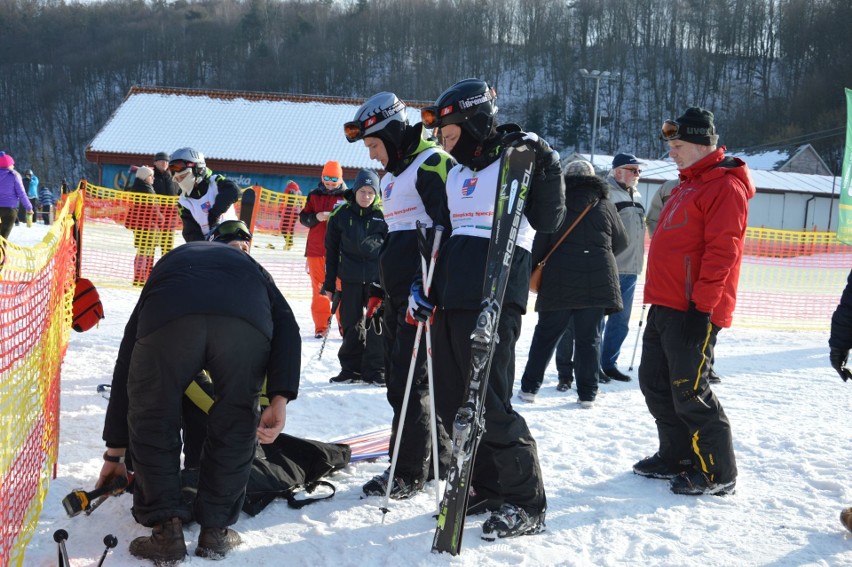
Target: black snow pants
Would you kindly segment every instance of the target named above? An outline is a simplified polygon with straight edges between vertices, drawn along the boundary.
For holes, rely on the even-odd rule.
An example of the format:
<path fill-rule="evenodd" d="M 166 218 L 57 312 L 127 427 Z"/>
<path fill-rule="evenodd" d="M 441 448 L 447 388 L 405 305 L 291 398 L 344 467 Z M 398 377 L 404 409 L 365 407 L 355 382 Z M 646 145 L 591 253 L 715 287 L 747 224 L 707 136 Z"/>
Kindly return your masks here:
<path fill-rule="evenodd" d="M 689 459 L 714 482 L 724 483 L 736 479 L 737 471 L 730 424 L 719 401 L 711 389 L 704 368 L 708 360 L 708 344 L 720 328 L 714 325 L 702 347 L 690 347 L 685 344 L 682 330 L 686 312 L 652 304 L 649 310 L 644 334 L 641 361 L 639 369 L 639 384 L 649 410 L 656 422 L 659 436 L 659 454 L 666 462 L 673 463 Z"/>

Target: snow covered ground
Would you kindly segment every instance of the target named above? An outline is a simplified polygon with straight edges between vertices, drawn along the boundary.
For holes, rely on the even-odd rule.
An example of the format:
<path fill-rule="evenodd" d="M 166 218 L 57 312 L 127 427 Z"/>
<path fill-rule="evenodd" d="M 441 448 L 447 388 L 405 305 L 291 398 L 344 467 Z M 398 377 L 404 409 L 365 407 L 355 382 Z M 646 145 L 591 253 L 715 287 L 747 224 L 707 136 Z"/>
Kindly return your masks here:
<path fill-rule="evenodd" d="M 838 522 L 840 509 L 852 505 L 852 480 L 849 419 L 852 383 L 843 383 L 828 364 L 827 333 L 754 330 L 735 327 L 720 333 L 716 366 L 723 382 L 714 388 L 731 420 L 740 473 L 736 495 L 725 497 L 691 497 L 671 495 L 666 482 L 634 476 L 631 464 L 656 450 L 656 431 L 635 380 L 603 385 L 594 408 L 586 411 L 576 405 L 576 392 L 557 393 L 555 371 L 552 367 L 535 404 L 516 404 L 536 437 L 548 496 L 547 531 L 540 535 L 490 543 L 478 539 L 483 515 L 468 518 L 462 554 L 456 558 L 430 554 L 435 510 L 435 484 L 410 501 L 392 502 L 383 523 L 382 498 L 360 499 L 360 485 L 386 467 L 384 460 L 351 465 L 331 478 L 339 490 L 333 499 L 293 511 L 280 499 L 254 518 L 243 515 L 236 527 L 245 543 L 217 565 L 298 566 L 566 565 L 745 566 L 852 565 L 852 536 Z M 56 565 L 55 529 L 63 528 L 70 534 L 67 544 L 72 566 L 97 565 L 104 548 L 103 536 L 113 533 L 120 542 L 107 558 L 104 565 L 145 565 L 128 554 L 128 541 L 150 531 L 132 521 L 129 495 L 110 499 L 90 516 L 67 517 L 60 500 L 74 488 L 92 489 L 100 469 L 103 444 L 100 439 L 106 403 L 95 391 L 97 384 L 109 382 L 123 328 L 139 292 L 100 289 L 107 317 L 98 328 L 84 334 L 73 333 L 62 371 L 61 428 L 58 469 L 24 560 L 26 566 Z M 303 375 L 300 396 L 288 409 L 287 433 L 326 441 L 386 428 L 391 414 L 382 389 L 373 386 L 329 384 L 328 378 L 337 372 L 336 351 L 340 341 L 333 336 L 321 361 L 315 359 L 321 342 L 311 338 L 309 303 L 301 301 L 292 303 L 303 330 Z M 517 353 L 519 373 L 523 368 L 537 315 L 527 314 Z M 26 244 L 35 242 L 44 229 L 17 227 L 10 240 Z M 628 368 L 635 334 L 635 321 L 619 366 Z M 199 529 L 195 524 L 184 529 L 190 554 L 194 551 Z M 207 561 L 190 555 L 184 564 L 207 565 Z"/>

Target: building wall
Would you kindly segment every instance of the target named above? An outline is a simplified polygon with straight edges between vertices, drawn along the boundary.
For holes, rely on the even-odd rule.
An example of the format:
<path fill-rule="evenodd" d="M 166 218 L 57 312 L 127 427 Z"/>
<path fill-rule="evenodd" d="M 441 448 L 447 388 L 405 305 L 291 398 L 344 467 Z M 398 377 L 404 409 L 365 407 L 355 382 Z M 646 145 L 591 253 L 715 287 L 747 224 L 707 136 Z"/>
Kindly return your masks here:
<path fill-rule="evenodd" d="M 759 191 L 750 201 L 748 226 L 799 231 L 831 232 L 836 230 L 838 221 L 838 197 L 814 196 L 798 193 L 763 193 Z M 639 189 L 642 198 L 640 199 L 647 212 L 650 202 L 660 185 L 640 182 Z"/>

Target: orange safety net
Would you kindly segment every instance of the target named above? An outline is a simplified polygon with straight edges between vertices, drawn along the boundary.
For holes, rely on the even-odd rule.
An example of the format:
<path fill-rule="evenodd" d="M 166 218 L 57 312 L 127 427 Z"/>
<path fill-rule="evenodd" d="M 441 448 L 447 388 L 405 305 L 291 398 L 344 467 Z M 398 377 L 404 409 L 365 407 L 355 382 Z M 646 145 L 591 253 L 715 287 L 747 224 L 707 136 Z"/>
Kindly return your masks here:
<path fill-rule="evenodd" d="M 838 242 L 834 233 L 801 232 L 749 227 L 747 233 L 734 320 L 736 326 L 782 329 L 829 329 L 831 314 L 836 306 L 852 263 L 852 249 Z M 83 260 L 84 271 L 99 285 L 128 286 L 135 280 L 135 257 L 150 258 L 152 264 L 169 246 L 162 246 L 164 225 L 175 246 L 181 244 L 180 227 L 172 225 L 176 220 L 175 198 L 136 194 L 88 185 L 86 205 L 86 244 Z M 300 195 L 287 195 L 255 186 L 257 195 L 251 254 L 272 274 L 285 296 L 291 299 L 310 299 L 310 280 L 306 272 L 304 253 L 307 228 L 298 222 L 298 214 L 306 200 Z M 632 317 L 637 320 L 641 313 L 644 278 L 640 277 L 636 289 Z"/>
<path fill-rule="evenodd" d="M 58 218 L 41 243 L 32 247 L 20 247 L 0 238 L 1 263 L 0 270 L 0 419 L 2 423 L 3 442 L 0 451 L 0 506 L 2 510 L 3 526 L 0 538 L 0 565 L 22 565 L 25 547 L 34 533 L 50 479 L 55 470 L 59 435 L 59 411 L 60 367 L 66 351 L 71 327 L 71 310 L 74 291 L 76 244 L 73 234 L 74 222 L 72 214 L 80 215 L 83 209 L 81 195 L 67 195 Z"/>
<path fill-rule="evenodd" d="M 123 287 L 142 284 L 156 261 L 173 247 L 184 244 L 176 197 L 137 193 L 96 186 L 83 181 L 78 187 L 86 191 L 85 224 L 86 228 L 85 251 L 82 257 L 83 271 L 99 286 Z M 306 273 L 304 256 L 307 228 L 298 222 L 298 214 L 306 199 L 300 195 L 286 195 L 258 187 L 254 187 L 258 194 L 255 207 L 254 239 L 251 253 L 273 276 L 277 284 L 289 299 L 310 298 L 310 281 Z M 239 215 L 241 207 L 238 202 L 236 209 Z"/>

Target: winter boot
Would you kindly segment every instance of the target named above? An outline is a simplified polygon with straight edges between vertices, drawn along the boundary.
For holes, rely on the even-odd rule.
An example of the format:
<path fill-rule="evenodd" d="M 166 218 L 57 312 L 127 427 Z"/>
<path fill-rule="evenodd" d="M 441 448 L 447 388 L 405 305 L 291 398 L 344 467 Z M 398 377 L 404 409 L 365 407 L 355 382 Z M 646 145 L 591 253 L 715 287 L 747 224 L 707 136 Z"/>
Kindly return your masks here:
<path fill-rule="evenodd" d="M 151 536 L 136 537 L 129 545 L 129 550 L 132 555 L 139 558 L 150 560 L 159 565 L 166 563 L 179 562 L 183 560 L 187 552 L 181 520 L 175 517 L 153 527 Z"/>
<path fill-rule="evenodd" d="M 360 383 L 365 382 L 360 373 L 355 372 L 347 370 L 342 370 L 339 374 L 329 379 L 329 382 L 333 383 L 342 384 Z"/>
<path fill-rule="evenodd" d="M 481 539 L 488 541 L 493 541 L 498 538 L 508 538 L 539 533 L 545 530 L 544 514 L 531 515 L 521 508 L 513 504 L 504 503 L 499 510 L 492 512 L 491 516 L 483 523 Z"/>
<path fill-rule="evenodd" d="M 235 531 L 229 528 L 224 528 L 202 527 L 199 535 L 198 544 L 195 553 L 197 556 L 215 560 L 223 559 L 230 551 L 242 543 L 240 535 Z"/>
<path fill-rule="evenodd" d="M 629 376 L 621 372 L 615 367 L 607 369 L 603 369 L 603 374 L 613 380 L 624 382 L 629 382 L 633 379 Z"/>
<path fill-rule="evenodd" d="M 422 483 L 411 482 L 407 482 L 399 476 L 395 476 L 392 488 L 389 496 L 394 499 L 401 500 L 410 498 L 422 489 Z M 387 469 L 380 475 L 376 475 L 369 481 L 363 485 L 362 490 L 365 496 L 385 496 L 387 493 L 389 474 L 389 469 Z"/>
<path fill-rule="evenodd" d="M 517 395 L 518 399 L 524 402 L 529 403 L 534 403 L 536 395 L 535 393 L 527 392 L 523 390 L 520 390 Z"/>
<path fill-rule="evenodd" d="M 634 464 L 633 469 L 635 474 L 649 478 L 662 479 L 672 479 L 682 473 L 692 469 L 692 464 L 690 460 L 684 460 L 677 464 L 673 465 L 663 460 L 658 453 L 646 458 Z"/>
<path fill-rule="evenodd" d="M 698 470 L 693 470 L 690 472 L 683 472 L 670 480 L 670 488 L 673 493 L 685 495 L 702 495 L 707 494 L 720 496 L 735 493 L 736 479 L 726 482 L 715 482 L 711 480 L 702 472 Z"/>

